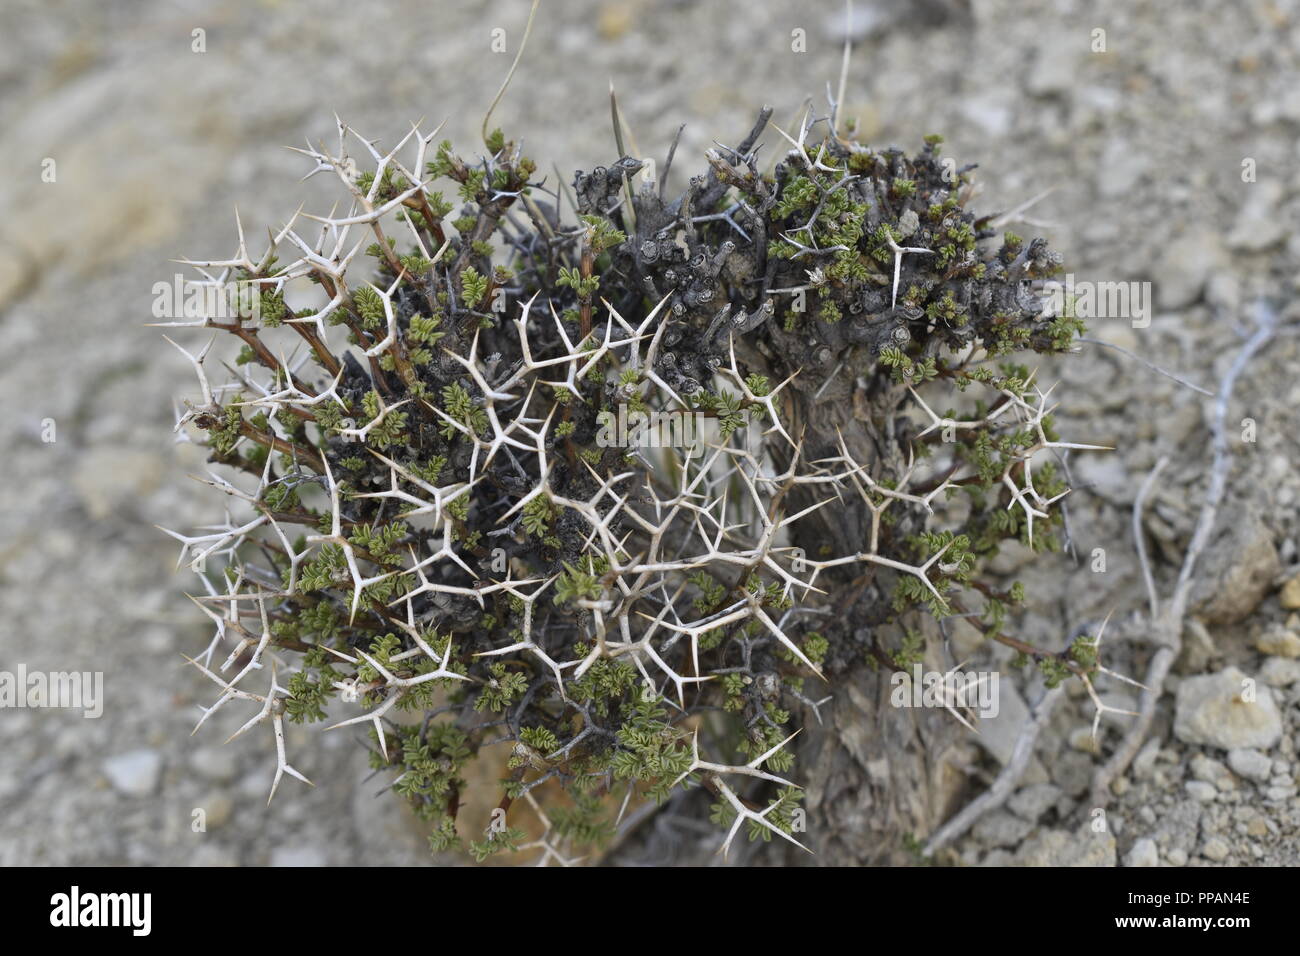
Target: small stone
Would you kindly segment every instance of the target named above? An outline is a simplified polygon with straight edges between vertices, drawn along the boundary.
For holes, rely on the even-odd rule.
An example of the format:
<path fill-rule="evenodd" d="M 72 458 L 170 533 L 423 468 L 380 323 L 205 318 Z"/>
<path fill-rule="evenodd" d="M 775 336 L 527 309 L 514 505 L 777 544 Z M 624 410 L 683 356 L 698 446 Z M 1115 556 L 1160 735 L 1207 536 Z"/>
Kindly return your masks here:
<path fill-rule="evenodd" d="M 238 768 L 238 760 L 235 750 L 225 748 L 206 747 L 196 750 L 190 757 L 190 764 L 195 771 L 206 779 L 216 782 L 228 782 L 234 779 Z"/>
<path fill-rule="evenodd" d="M 987 96 L 974 96 L 963 99 L 962 108 L 964 117 L 987 136 L 1002 136 L 1011 130 L 1014 120 L 1014 113 L 1012 105 L 1000 99 L 994 99 Z"/>
<path fill-rule="evenodd" d="M 1041 47 L 1026 79 L 1026 87 L 1033 96 L 1044 97 L 1067 94 L 1077 85 L 1077 49 L 1074 45 L 1062 42 L 1047 46 Z"/>
<path fill-rule="evenodd" d="M 1267 751 L 1277 742 L 1282 732 L 1281 718 L 1271 690 L 1252 681 L 1233 666 L 1213 674 L 1190 677 L 1181 683 L 1176 694 L 1174 733 L 1183 743 L 1216 747 L 1226 750 L 1249 747 Z M 1251 699 L 1245 699 L 1247 689 Z"/>
<path fill-rule="evenodd" d="M 1241 300 L 1240 281 L 1235 274 L 1228 272 L 1216 272 L 1209 277 L 1205 289 L 1205 299 L 1210 305 L 1230 314 L 1235 314 L 1240 306 Z"/>
<path fill-rule="evenodd" d="M 204 821 L 206 826 L 209 830 L 219 828 L 229 821 L 233 813 L 234 803 L 229 797 L 223 794 L 215 794 L 199 804 L 198 809 L 203 809 L 205 816 Z"/>
<path fill-rule="evenodd" d="M 1033 829 L 1034 822 L 1022 819 L 1002 809 L 988 814 L 979 820 L 973 828 L 972 832 L 975 838 L 990 847 L 1014 847 L 1019 845 Z"/>
<path fill-rule="evenodd" d="M 1187 229 L 1167 246 L 1153 271 L 1157 302 L 1161 309 L 1171 310 L 1182 309 L 1196 302 L 1205 286 L 1209 276 L 1226 267 L 1227 256 L 1216 230 L 1198 226 Z"/>
<path fill-rule="evenodd" d="M 1017 539 L 1009 538 L 1004 544 L 999 546 L 997 554 L 989 560 L 988 565 L 991 571 L 1000 575 L 1009 575 L 1038 560 L 1040 556 Z M 981 727 L 986 726 L 987 722 L 982 722 Z M 1007 685 L 1003 682 L 1004 690 Z"/>
<path fill-rule="evenodd" d="M 1038 785 L 1051 782 L 1051 778 L 1041 760 L 1035 755 L 1030 758 L 1029 764 L 1021 779 L 1022 786 Z"/>
<path fill-rule="evenodd" d="M 993 756 L 1004 766 L 1010 759 L 1022 729 L 1029 718 L 1028 707 L 1010 681 L 1002 680 L 999 685 L 999 709 L 996 716 L 982 719 L 979 724 L 980 733 L 975 741 Z"/>
<path fill-rule="evenodd" d="M 1279 594 L 1279 600 L 1282 607 L 1288 610 L 1300 609 L 1300 575 L 1296 575 L 1285 582 Z"/>
<path fill-rule="evenodd" d="M 1120 500 L 1132 485 L 1132 477 L 1119 456 L 1093 455 L 1081 459 L 1075 472 L 1079 481 L 1097 489 L 1098 494 L 1111 495 Z M 1136 342 L 1129 344 L 1113 341 L 1126 333 L 1130 339 L 1134 338 L 1132 330 L 1114 323 L 1106 323 L 1097 330 L 1096 337 L 1130 349 L 1137 348 Z"/>
<path fill-rule="evenodd" d="M 1192 759 L 1190 763 L 1190 769 L 1193 776 L 1196 780 L 1213 783 L 1226 776 L 1228 771 L 1224 764 L 1205 755 L 1198 753 Z"/>
<path fill-rule="evenodd" d="M 1128 867 L 1156 867 L 1159 863 L 1159 854 L 1155 842 L 1150 838 L 1142 838 L 1135 843 L 1125 858 L 1124 865 Z"/>
<path fill-rule="evenodd" d="M 61 757 L 76 757 L 82 755 L 92 743 L 81 731 L 81 728 L 75 726 L 66 728 L 60 731 L 53 742 L 52 749 L 54 753 Z"/>
<path fill-rule="evenodd" d="M 1272 687 L 1286 687 L 1300 680 L 1300 661 L 1278 657 L 1269 657 L 1260 668 L 1259 677 L 1261 682 Z"/>
<path fill-rule="evenodd" d="M 36 268 L 31 253 L 17 244 L 12 244 L 7 241 L 0 245 L 0 304 L 8 304 L 19 297 L 28 288 L 34 284 L 34 277 L 39 274 Z"/>
<path fill-rule="evenodd" d="M 255 798 L 260 794 L 264 801 L 270 791 L 273 780 L 273 773 L 262 768 L 258 768 L 244 775 L 237 784 L 238 792 L 244 797 Z"/>
<path fill-rule="evenodd" d="M 101 520 L 116 512 L 133 509 L 137 502 L 147 497 L 159 484 L 165 472 L 166 465 L 161 456 L 124 447 L 95 447 L 79 455 L 70 480 L 87 513 L 92 519 Z"/>
<path fill-rule="evenodd" d="M 1173 867 L 1182 867 L 1188 862 L 1188 855 L 1185 850 L 1180 847 L 1176 847 L 1169 850 L 1165 855 L 1165 859 L 1168 864 Z"/>
<path fill-rule="evenodd" d="M 1195 602 L 1202 621 L 1209 626 L 1232 624 L 1248 617 L 1263 600 L 1272 587 L 1281 567 L 1271 529 L 1254 510 L 1243 509 L 1241 515 L 1219 536 L 1206 554 L 1195 592 Z"/>
<path fill-rule="evenodd" d="M 832 43 L 839 44 L 850 41 L 856 44 L 886 31 L 898 20 L 899 12 L 888 5 L 878 4 L 852 7 L 846 14 L 842 9 L 824 19 L 824 28 Z"/>
<path fill-rule="evenodd" d="M 1080 797 L 1089 790 L 1094 772 L 1095 759 L 1091 754 L 1071 749 L 1064 749 L 1055 756 L 1052 762 L 1052 780 L 1070 797 Z"/>
<path fill-rule="evenodd" d="M 158 752 L 150 749 L 137 749 L 104 760 L 101 767 L 114 789 L 126 796 L 141 797 L 151 794 L 156 788 L 162 768 L 162 758 Z"/>
<path fill-rule="evenodd" d="M 1130 139 L 1120 137 L 1110 141 L 1104 150 L 1098 166 L 1097 190 L 1100 196 L 1107 198 L 1113 198 L 1129 194 L 1138 184 L 1148 165 L 1146 152 Z"/>
<path fill-rule="evenodd" d="M 1217 791 L 1213 784 L 1202 781 L 1190 781 L 1185 784 L 1185 788 L 1188 794 L 1201 803 L 1206 803 L 1213 802 L 1217 795 Z"/>
<path fill-rule="evenodd" d="M 1257 126 L 1267 126 L 1277 121 L 1279 114 L 1278 104 L 1271 100 L 1262 100 L 1255 103 L 1251 111 L 1251 122 Z"/>
<path fill-rule="evenodd" d="M 185 865 L 195 867 L 236 867 L 239 862 L 235 852 L 228 848 L 211 843 L 207 843 L 198 847 L 186 860 Z"/>
<path fill-rule="evenodd" d="M 1015 853 L 1015 866 L 1072 867 L 1116 866 L 1116 839 L 1111 832 L 1096 833 L 1092 831 L 1090 823 L 1084 823 L 1079 829 L 1072 831 L 1057 829 L 1045 829 L 1037 831 L 1022 844 Z"/>
<path fill-rule="evenodd" d="M 1099 738 L 1093 735 L 1091 725 L 1077 728 L 1070 733 L 1068 740 L 1070 746 L 1077 750 L 1085 753 L 1094 754 L 1100 753 Z"/>
<path fill-rule="evenodd" d="M 1230 853 L 1230 849 L 1227 843 L 1221 838 L 1217 837 L 1213 837 L 1205 843 L 1202 849 L 1202 855 L 1211 860 L 1217 862 L 1221 862 L 1227 858 Z"/>
<path fill-rule="evenodd" d="M 603 4 L 598 11 L 597 20 L 597 27 L 601 36 L 605 40 L 615 40 L 624 35 L 628 29 L 635 21 L 635 13 L 634 4 L 628 3 L 613 2 Z"/>
<path fill-rule="evenodd" d="M 903 238 L 907 238 L 915 233 L 919 227 L 919 215 L 912 209 L 907 209 L 899 218 L 896 228 L 901 234 Z"/>
<path fill-rule="evenodd" d="M 1061 788 L 1049 783 L 1021 787 L 1008 801 L 1008 809 L 1021 818 L 1034 823 L 1055 804 L 1062 794 Z"/>
<path fill-rule="evenodd" d="M 1267 782 L 1271 774 L 1272 768 L 1272 760 L 1258 750 L 1250 748 L 1240 748 L 1229 751 L 1228 756 L 1228 763 L 1234 773 L 1251 780 L 1259 782 Z"/>
<path fill-rule="evenodd" d="M 1279 183 L 1263 180 L 1251 185 L 1249 193 L 1227 237 L 1227 244 L 1231 249 L 1242 252 L 1261 252 L 1284 240 L 1287 234 L 1283 216 L 1277 208 L 1283 197 L 1283 189 Z"/>
<path fill-rule="evenodd" d="M 1290 659 L 1300 658 L 1300 636 L 1280 628 L 1275 628 L 1259 636 L 1255 643 L 1256 649 L 1262 653 Z"/>
<path fill-rule="evenodd" d="M 1150 778 L 1155 768 L 1155 764 L 1160 751 L 1159 739 L 1151 738 L 1142 748 L 1134 759 L 1132 766 L 1133 774 L 1139 780 Z"/>
<path fill-rule="evenodd" d="M 1300 123 L 1300 90 L 1293 87 L 1283 94 L 1277 105 L 1278 113 L 1284 118 L 1294 123 Z"/>

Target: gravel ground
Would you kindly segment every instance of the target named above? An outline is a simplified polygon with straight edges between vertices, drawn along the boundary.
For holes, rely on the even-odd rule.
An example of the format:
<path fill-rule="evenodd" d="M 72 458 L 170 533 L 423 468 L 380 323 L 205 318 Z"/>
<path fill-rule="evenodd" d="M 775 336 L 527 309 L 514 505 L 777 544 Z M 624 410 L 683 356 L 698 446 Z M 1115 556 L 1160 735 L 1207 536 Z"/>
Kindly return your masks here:
<path fill-rule="evenodd" d="M 350 737 L 291 729 L 289 751 L 317 788 L 287 780 L 269 810 L 270 748 L 257 734 L 221 746 L 244 718 L 223 712 L 191 739 L 189 732 L 212 688 L 180 658 L 205 646 L 204 619 L 182 594 L 193 578 L 173 573 L 177 549 L 153 526 L 188 527 L 221 518 L 212 495 L 186 476 L 203 470 L 196 447 L 172 444 L 173 401 L 193 389 L 189 365 L 149 327 L 153 283 L 175 273 L 170 257 L 223 257 L 233 248 L 235 203 L 251 238 L 322 199 L 299 156 L 279 147 L 333 135 L 334 114 L 388 144 L 423 116 L 469 145 L 523 32 L 527 3 L 313 3 L 180 2 L 125 4 L 7 0 L 0 18 L 0 213 L 0 326 L 3 480 L 0 484 L 0 670 L 104 672 L 105 707 L 99 720 L 66 710 L 0 710 L 0 864 L 361 864 L 431 862 L 395 800 L 380 798 Z M 1051 187 L 1019 231 L 1048 236 L 1079 280 L 1151 282 L 1150 326 L 1102 317 L 1090 332 L 1213 390 L 1248 332 L 1256 300 L 1267 298 L 1289 322 L 1300 316 L 1300 3 L 1131 2 L 1057 2 L 1030 15 L 1011 0 L 936 0 L 908 6 L 858 0 L 846 108 L 873 142 L 915 146 L 924 134 L 942 131 L 959 162 L 979 161 L 984 207 L 1007 210 Z M 1234 467 L 1216 535 L 1198 574 L 1198 602 L 1146 747 L 1117 787 L 1104 834 L 1092 833 L 1087 782 L 1133 718 L 1108 712 L 1094 746 L 1091 703 L 1080 687 L 1062 697 L 1015 796 L 945 852 L 942 861 L 963 864 L 1231 865 L 1300 863 L 1296 738 L 1300 722 L 1300 581 L 1296 582 L 1300 447 L 1297 337 L 1284 332 L 1250 366 L 1227 416 Z M 641 151 L 661 157 L 679 123 L 687 122 L 678 155 L 696 164 L 712 140 L 736 141 L 765 102 L 783 127 L 838 74 L 844 26 L 840 3 L 583 1 L 545 6 L 496 122 L 565 171 L 613 161 L 607 95 L 611 78 Z M 1146 530 L 1161 595 L 1169 594 L 1207 482 L 1209 400 L 1116 351 L 1086 344 L 1078 356 L 1042 365 L 1041 379 L 1057 382 L 1062 432 L 1116 451 L 1076 456 L 1070 514 L 1076 557 L 1000 556 L 999 570 L 1024 581 L 1034 605 L 1017 632 L 1055 648 L 1071 626 L 1114 612 L 1108 661 L 1114 670 L 1140 676 L 1152 651 L 1129 515 L 1143 478 L 1161 455 L 1171 459 L 1148 503 Z M 1014 717 L 1042 688 L 1005 680 L 1003 714 L 965 748 L 953 809 L 991 780 L 1016 733 Z M 1254 678 L 1263 705 L 1244 720 L 1231 707 L 1242 677 Z M 1131 687 L 1102 685 L 1107 703 L 1131 710 Z M 505 29 L 509 56 L 492 53 L 492 29 Z M 193 29 L 205 29 L 206 52 L 193 52 Z"/>

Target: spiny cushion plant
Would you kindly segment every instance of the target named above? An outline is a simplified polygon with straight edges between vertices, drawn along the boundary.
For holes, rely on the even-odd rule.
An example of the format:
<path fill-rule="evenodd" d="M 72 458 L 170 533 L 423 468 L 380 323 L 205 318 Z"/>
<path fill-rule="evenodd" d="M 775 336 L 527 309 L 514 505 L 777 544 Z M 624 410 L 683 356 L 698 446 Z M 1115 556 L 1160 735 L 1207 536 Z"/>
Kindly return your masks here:
<path fill-rule="evenodd" d="M 727 848 L 736 834 L 798 841 L 799 774 L 789 742 L 855 661 L 906 669 L 917 650 L 915 615 L 967 614 L 1058 679 L 1096 673 L 1095 643 L 1082 639 L 1055 653 L 1004 637 L 1001 624 L 1021 589 L 998 590 L 980 577 L 981 566 L 1008 539 L 1051 548 L 1065 486 L 1052 460 L 1062 443 L 1034 375 L 1012 353 L 1067 351 L 1082 325 L 1070 315 L 1045 314 L 1039 288 L 1061 263 L 1044 241 L 996 232 L 993 217 L 970 211 L 971 171 L 943 158 L 938 136 L 916 153 L 868 147 L 828 117 L 806 116 L 769 173 L 761 170 L 757 145 L 771 114 L 766 109 L 740 145 L 708 150 L 706 167 L 673 199 L 647 163 L 624 155 L 552 191 L 517 144 L 496 130 L 473 157 L 415 128 L 388 154 L 340 123 L 336 142 L 299 151 L 342 190 L 343 204 L 325 217 L 298 212 L 255 260 L 242 235 L 233 258 L 193 262 L 201 285 L 258 290 L 235 314 L 169 323 L 228 332 L 241 342 L 228 384 L 209 383 L 206 347 L 189 355 L 201 385 L 177 426 L 206 436 L 214 485 L 244 510 L 211 531 L 176 536 L 204 591 L 195 599 L 216 627 L 210 644 L 193 662 L 220 690 L 203 720 L 230 700 L 247 700 L 276 736 L 276 788 L 288 772 L 283 721 L 365 727 L 373 765 L 429 826 L 433 849 L 530 850 L 551 862 L 599 851 L 629 808 L 692 786 L 708 788 Z M 468 764 L 510 747 L 502 779 L 490 783 L 494 825 L 465 833 Z M 661 432 L 621 427 L 671 414 L 704 428 Z"/>

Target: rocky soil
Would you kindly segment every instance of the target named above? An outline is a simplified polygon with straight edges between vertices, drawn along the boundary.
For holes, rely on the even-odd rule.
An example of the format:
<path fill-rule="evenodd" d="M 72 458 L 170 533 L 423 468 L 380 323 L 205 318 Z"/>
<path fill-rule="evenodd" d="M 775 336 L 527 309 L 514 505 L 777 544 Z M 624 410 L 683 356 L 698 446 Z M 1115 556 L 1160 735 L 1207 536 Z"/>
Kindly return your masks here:
<path fill-rule="evenodd" d="M 279 147 L 333 135 L 333 114 L 389 144 L 416 118 L 447 119 L 445 134 L 468 149 L 524 29 L 526 2 L 420 2 L 284 4 L 212 0 L 130 4 L 7 0 L 0 46 L 0 354 L 4 354 L 0 428 L 0 669 L 103 671 L 107 703 L 99 720 L 60 710 L 0 710 L 0 864 L 365 864 L 431 861 L 347 734 L 291 729 L 288 752 L 316 788 L 288 779 L 268 809 L 273 752 L 261 732 L 221 745 L 243 720 L 232 708 L 189 737 L 212 688 L 181 659 L 206 645 L 204 618 L 182 594 L 194 578 L 173 573 L 177 549 L 154 525 L 189 527 L 221 519 L 220 502 L 187 476 L 204 470 L 196 447 L 172 443 L 173 401 L 194 388 L 188 364 L 149 327 L 153 283 L 176 273 L 170 257 L 221 257 L 233 251 L 235 203 L 252 238 L 322 198 L 299 156 Z M 1262 296 L 1282 312 L 1284 330 L 1242 378 L 1228 416 L 1233 471 L 1214 540 L 1199 566 L 1196 602 L 1146 746 L 1116 786 L 1100 833 L 1087 795 L 1091 777 L 1134 718 L 1108 711 L 1093 742 L 1093 705 L 1076 681 L 1061 699 L 1012 798 L 936 859 L 962 865 L 1236 865 L 1300 863 L 1300 583 L 1297 551 L 1300 259 L 1300 1 L 1149 2 L 1058 2 L 1031 15 L 1011 0 L 933 0 L 917 6 L 858 0 L 847 107 L 873 142 L 912 146 L 937 131 L 960 162 L 979 161 L 985 207 L 1007 210 L 1053 186 L 1018 231 L 1048 236 L 1080 280 L 1150 282 L 1155 302 L 1149 327 L 1102 317 L 1089 332 L 1213 391 L 1251 327 L 1251 311 Z M 712 140 L 736 141 L 765 102 L 783 127 L 837 75 L 845 27 L 839 2 L 586 0 L 543 8 L 516 80 L 494 120 L 565 171 L 613 161 L 607 94 L 611 77 L 641 152 L 662 156 L 678 124 L 688 123 L 677 155 L 697 166 Z M 1140 678 L 1153 651 L 1130 515 L 1142 480 L 1162 455 L 1171 460 L 1147 502 L 1144 532 L 1160 595 L 1167 601 L 1206 487 L 1211 401 L 1112 349 L 1083 344 L 1079 355 L 1041 365 L 1040 381 L 1056 382 L 1062 433 L 1116 450 L 1072 456 L 1071 550 L 1048 559 L 1004 553 L 998 571 L 1025 584 L 1033 610 L 1009 627 L 1046 647 L 1113 611 L 1103 658 L 1111 669 Z M 995 777 L 1042 682 L 1014 677 L 1001 653 L 984 651 L 970 668 L 1002 668 L 1002 713 L 954 748 L 945 797 L 956 811 Z M 720 836 L 681 829 L 677 858 L 706 860 Z M 662 846 L 663 826 L 624 845 L 614 859 L 631 863 Z M 1134 688 L 1104 680 L 1097 688 L 1111 707 L 1133 710 Z M 969 635 L 954 627 L 944 652 L 961 661 Z M 506 29 L 509 56 L 490 50 L 495 27 Z M 1254 680 L 1255 703 L 1242 706 L 1242 678 Z M 792 30 L 805 30 L 806 52 L 792 52 Z M 763 863 L 762 844 L 732 858 Z M 206 53 L 192 50 L 194 28 L 205 29 Z M 192 829 L 195 808 L 206 811 L 206 831 Z"/>

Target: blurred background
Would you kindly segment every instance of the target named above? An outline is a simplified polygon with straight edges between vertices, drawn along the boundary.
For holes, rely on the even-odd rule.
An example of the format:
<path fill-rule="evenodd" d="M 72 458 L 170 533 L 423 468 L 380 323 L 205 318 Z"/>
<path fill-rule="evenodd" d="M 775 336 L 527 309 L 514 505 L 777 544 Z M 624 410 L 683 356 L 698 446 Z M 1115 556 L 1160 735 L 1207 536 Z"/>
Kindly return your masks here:
<path fill-rule="evenodd" d="M 328 864 L 432 863 L 429 853 L 347 735 L 292 728 L 290 758 L 318 787 L 285 780 L 272 807 L 265 807 L 274 761 L 262 729 L 224 747 L 220 744 L 244 719 L 232 708 L 189 737 L 213 689 L 180 658 L 207 645 L 205 619 L 184 595 L 194 579 L 174 572 L 178 549 L 154 525 L 184 530 L 223 519 L 221 497 L 186 477 L 203 471 L 198 448 L 172 443 L 176 402 L 196 389 L 189 365 L 148 323 L 155 281 L 171 282 L 177 258 L 222 258 L 234 253 L 236 205 L 254 250 L 302 204 L 321 214 L 329 207 L 304 158 L 281 147 L 334 137 L 334 114 L 385 148 L 421 119 L 473 154 L 484 112 L 511 64 L 529 14 L 527 1 L 138 2 L 5 0 L 0 18 L 0 401 L 0 669 L 104 671 L 106 704 L 99 720 L 62 710 L 0 710 L 0 864 Z M 978 165 L 982 210 L 1009 210 L 1051 188 L 1016 231 L 1049 237 L 1078 279 L 1150 282 L 1156 304 L 1149 329 L 1119 319 L 1091 322 L 1091 336 L 1135 352 L 1213 390 L 1262 296 L 1294 320 L 1300 254 L 1300 4 L 1292 0 L 1020 2 L 1012 0 L 856 0 L 848 22 L 841 2 L 630 0 L 545 1 L 512 85 L 492 118 L 554 177 L 616 160 L 607 99 L 611 80 L 642 155 L 662 158 L 679 124 L 686 123 L 669 186 L 701 170 L 706 147 L 741 140 L 764 103 L 786 130 L 838 80 L 844 38 L 854 40 L 845 107 L 869 143 L 917 149 L 924 134 L 944 133 L 946 154 Z M 1178 665 L 1173 681 L 1230 665 L 1269 675 L 1283 708 L 1284 733 L 1261 774 L 1229 799 L 1189 797 L 1184 780 L 1217 781 L 1222 758 L 1172 738 L 1164 702 L 1150 773 L 1114 811 L 1114 846 L 1095 863 L 1131 861 L 1136 841 L 1150 839 L 1164 862 L 1294 862 L 1300 818 L 1292 769 L 1300 636 L 1275 587 L 1295 570 L 1299 384 L 1295 336 L 1281 335 L 1240 384 L 1230 421 L 1252 417 L 1258 440 L 1239 444 L 1223 535 L 1208 558 L 1205 600 L 1230 603 Z M 1062 432 L 1118 451 L 1078 460 L 1072 518 L 1078 560 L 1003 558 L 1041 600 L 1019 626 L 1030 639 L 1058 634 L 1064 620 L 1144 606 L 1127 520 L 1140 481 L 1160 454 L 1173 456 L 1147 530 L 1175 569 L 1204 484 L 1207 400 L 1114 351 L 1085 345 L 1079 355 L 1044 366 L 1046 381 L 1060 380 Z M 1061 862 L 1053 833 L 1099 759 L 1074 732 L 1092 722 L 1087 702 L 1071 699 L 1043 738 L 1027 784 L 1040 797 L 958 842 L 959 862 Z M 1007 726 L 968 746 L 961 786 L 974 794 L 1004 757 Z M 1120 662 L 1142 669 L 1141 635 L 1131 635 Z M 1087 555 L 1108 548 L 1107 573 L 1091 572 Z M 206 810 L 207 832 L 191 831 L 194 807 Z M 181 344 L 197 349 L 208 337 L 182 331 Z M 505 53 L 493 52 L 494 30 L 504 30 Z"/>

